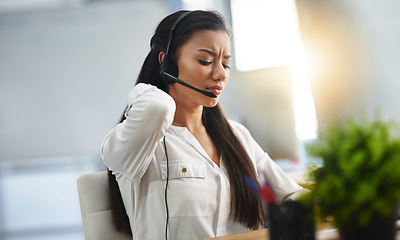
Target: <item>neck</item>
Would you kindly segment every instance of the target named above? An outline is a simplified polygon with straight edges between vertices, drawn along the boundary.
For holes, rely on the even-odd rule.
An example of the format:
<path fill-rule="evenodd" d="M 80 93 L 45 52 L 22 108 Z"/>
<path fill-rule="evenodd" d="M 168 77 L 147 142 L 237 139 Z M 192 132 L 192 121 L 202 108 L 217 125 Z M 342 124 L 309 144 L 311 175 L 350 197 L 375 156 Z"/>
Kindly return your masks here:
<path fill-rule="evenodd" d="M 200 106 L 196 108 L 187 108 L 177 105 L 174 119 L 172 124 L 176 126 L 185 127 L 190 131 L 193 132 L 198 130 L 199 129 L 204 127 L 203 123 L 202 122 L 202 114 L 203 108 L 204 107 Z"/>
<path fill-rule="evenodd" d="M 182 127 L 186 127 L 192 134 L 200 130 L 204 130 L 204 126 L 202 122 L 203 106 L 197 102 L 187 97 L 180 92 L 175 90 L 174 85 L 171 85 L 169 91 L 170 96 L 174 99 L 176 105 L 176 109 L 174 119 L 172 124 L 176 126 Z"/>

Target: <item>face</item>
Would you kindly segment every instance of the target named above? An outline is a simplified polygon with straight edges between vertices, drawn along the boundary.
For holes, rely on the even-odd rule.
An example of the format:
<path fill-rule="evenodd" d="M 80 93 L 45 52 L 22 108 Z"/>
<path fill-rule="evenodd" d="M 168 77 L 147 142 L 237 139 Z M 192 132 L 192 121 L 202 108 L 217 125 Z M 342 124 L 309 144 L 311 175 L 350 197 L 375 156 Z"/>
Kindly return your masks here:
<path fill-rule="evenodd" d="M 179 78 L 185 82 L 200 89 L 214 93 L 218 98 L 211 98 L 189 88 L 176 83 L 170 86 L 169 94 L 174 98 L 177 103 L 191 104 L 199 106 L 200 105 L 208 107 L 212 107 L 216 105 L 223 90 L 227 83 L 229 76 L 230 50 L 230 40 L 228 35 L 225 31 L 203 30 L 194 33 L 192 37 L 182 46 L 178 53 L 178 58 L 177 62 L 179 70 Z"/>

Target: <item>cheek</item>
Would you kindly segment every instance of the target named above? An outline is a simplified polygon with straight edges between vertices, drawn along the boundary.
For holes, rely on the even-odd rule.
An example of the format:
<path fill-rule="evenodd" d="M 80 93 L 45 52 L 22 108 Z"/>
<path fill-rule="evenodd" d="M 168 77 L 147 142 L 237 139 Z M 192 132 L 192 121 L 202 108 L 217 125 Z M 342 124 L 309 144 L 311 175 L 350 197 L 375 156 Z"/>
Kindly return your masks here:
<path fill-rule="evenodd" d="M 182 66 L 183 67 L 179 68 L 179 76 L 183 78 L 188 78 L 185 80 L 190 81 L 194 82 L 197 79 L 201 79 L 206 77 L 210 74 L 206 67 L 201 67 L 197 66 L 194 64 L 190 65 Z"/>

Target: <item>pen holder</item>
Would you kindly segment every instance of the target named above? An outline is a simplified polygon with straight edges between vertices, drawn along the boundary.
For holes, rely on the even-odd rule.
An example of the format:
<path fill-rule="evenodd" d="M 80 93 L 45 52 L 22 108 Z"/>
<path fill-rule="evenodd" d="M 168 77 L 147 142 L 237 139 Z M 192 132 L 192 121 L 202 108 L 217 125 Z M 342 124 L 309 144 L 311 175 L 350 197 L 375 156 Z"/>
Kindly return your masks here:
<path fill-rule="evenodd" d="M 312 215 L 312 208 L 308 208 L 295 201 L 288 201 L 281 204 L 267 204 L 268 224 L 270 240 L 315 240 L 315 227 Z"/>

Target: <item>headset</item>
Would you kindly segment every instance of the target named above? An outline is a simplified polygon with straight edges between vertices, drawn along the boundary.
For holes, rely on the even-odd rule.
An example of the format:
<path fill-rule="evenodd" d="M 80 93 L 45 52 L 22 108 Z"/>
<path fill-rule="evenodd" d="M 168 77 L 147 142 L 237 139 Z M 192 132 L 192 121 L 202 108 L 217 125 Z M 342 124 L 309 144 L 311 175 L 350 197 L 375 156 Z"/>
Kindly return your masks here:
<path fill-rule="evenodd" d="M 206 96 L 213 98 L 217 98 L 217 97 L 214 93 L 202 90 L 195 87 L 185 82 L 178 78 L 177 77 L 179 72 L 177 64 L 173 62 L 169 55 L 170 47 L 172 41 L 174 36 L 174 32 L 179 23 L 186 17 L 191 13 L 191 10 L 180 15 L 171 28 L 168 42 L 166 50 L 163 61 L 161 62 L 160 69 L 160 76 L 165 80 L 167 84 L 171 82 L 175 82 L 194 90 L 199 92 L 205 95 Z"/>

